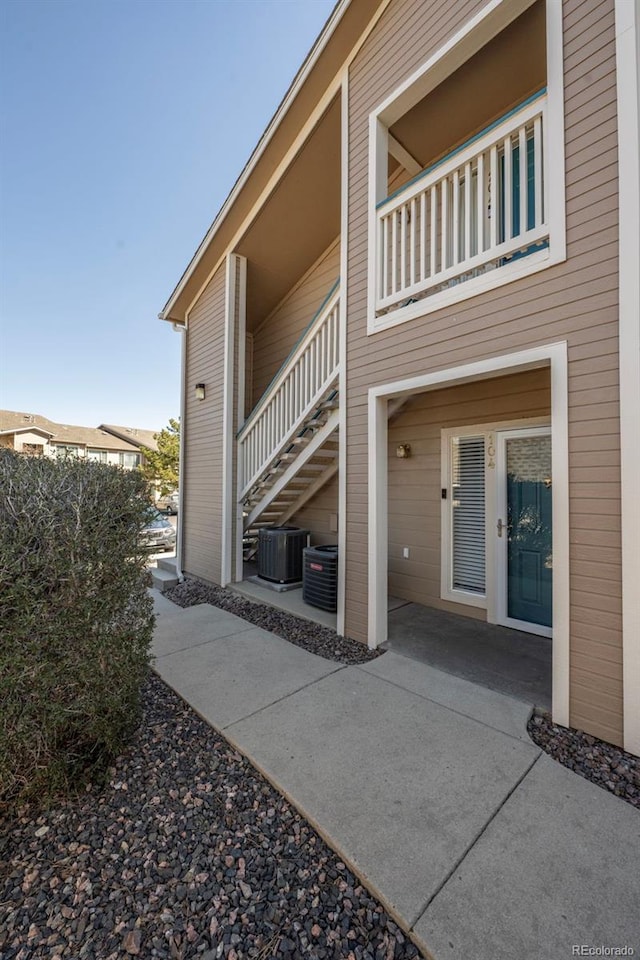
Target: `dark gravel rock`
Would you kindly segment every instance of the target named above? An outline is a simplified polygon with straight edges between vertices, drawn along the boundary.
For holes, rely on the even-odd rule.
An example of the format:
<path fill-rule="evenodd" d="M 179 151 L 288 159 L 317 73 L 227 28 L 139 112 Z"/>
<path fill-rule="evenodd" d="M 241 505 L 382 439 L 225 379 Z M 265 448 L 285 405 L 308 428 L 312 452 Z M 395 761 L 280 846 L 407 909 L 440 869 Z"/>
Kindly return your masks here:
<path fill-rule="evenodd" d="M 549 715 L 536 713 L 529 720 L 528 732 L 534 742 L 554 759 L 583 777 L 614 794 L 632 805 L 640 808 L 640 759 L 612 745 L 584 732 L 554 724 Z"/>
<path fill-rule="evenodd" d="M 165 596 L 180 606 L 185 607 L 203 603 L 208 603 L 232 613 L 313 653 L 332 661 L 349 665 L 364 663 L 382 655 L 384 651 L 370 650 L 362 643 L 339 635 L 331 629 L 270 606 L 249 600 L 227 589 L 188 579 L 166 592 Z"/>
<path fill-rule="evenodd" d="M 127 754 L 111 770 L 107 787 L 90 787 L 81 798 L 42 812 L 26 805 L 5 818 L 0 853 L 0 957 L 4 960 L 125 960 L 130 957 L 147 958 L 229 960 L 280 958 L 325 958 L 329 960 L 409 960 L 421 954 L 302 817 L 235 751 L 156 676 L 151 674 L 145 691 L 143 722 Z"/>

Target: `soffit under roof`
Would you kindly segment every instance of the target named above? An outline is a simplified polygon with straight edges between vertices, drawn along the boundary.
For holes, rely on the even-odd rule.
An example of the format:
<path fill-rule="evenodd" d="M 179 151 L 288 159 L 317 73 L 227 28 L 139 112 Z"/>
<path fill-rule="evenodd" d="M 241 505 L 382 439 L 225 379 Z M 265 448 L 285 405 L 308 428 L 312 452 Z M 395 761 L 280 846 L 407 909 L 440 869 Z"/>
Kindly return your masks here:
<path fill-rule="evenodd" d="M 537 1 L 392 126 L 391 133 L 418 162 L 424 168 L 474 133 L 546 84 L 546 12 L 543 0 Z"/>
<path fill-rule="evenodd" d="M 246 174 L 246 181 L 226 210 L 228 198 L 165 306 L 165 319 L 183 323 L 186 311 L 233 239 L 235 234 L 255 205 L 270 179 L 333 80 L 337 76 L 353 49 L 384 0 L 351 0 L 348 4 L 285 113 L 280 117 L 259 157 L 249 160 L 239 179 Z M 256 153 L 262 145 L 262 138 L 256 147 Z M 269 132 L 270 123 L 263 137 Z"/>
<path fill-rule="evenodd" d="M 286 294 L 336 237 L 340 230 L 341 179 L 340 174 L 340 98 L 337 96 L 304 146 L 236 249 L 248 262 L 247 303 L 247 327 L 250 331 L 273 310 Z"/>

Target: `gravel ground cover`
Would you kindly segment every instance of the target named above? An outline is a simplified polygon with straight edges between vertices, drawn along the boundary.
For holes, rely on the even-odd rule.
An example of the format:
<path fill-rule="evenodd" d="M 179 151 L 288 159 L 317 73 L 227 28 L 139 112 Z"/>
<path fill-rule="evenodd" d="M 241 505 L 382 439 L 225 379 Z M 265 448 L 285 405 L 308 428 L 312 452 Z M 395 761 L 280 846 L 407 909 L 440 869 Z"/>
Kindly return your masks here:
<path fill-rule="evenodd" d="M 583 732 L 553 724 L 548 714 L 534 714 L 529 722 L 528 731 L 533 741 L 554 759 L 578 774 L 619 797 L 634 806 L 640 808 L 640 759 L 615 746 Z"/>
<path fill-rule="evenodd" d="M 83 958 L 90 960 L 124 960 L 128 957 L 215 960 L 326 958 L 405 960 L 422 956 L 375 900 L 297 812 L 238 754 L 157 677 L 151 674 L 145 691 L 143 720 L 130 750 L 112 767 L 109 785 L 90 788 L 84 796 L 39 813 L 25 806 L 6 820 L 2 833 L 0 888 L 0 957 L 4 960 Z"/>
<path fill-rule="evenodd" d="M 262 603 L 254 602 L 226 589 L 201 583 L 194 580 L 186 580 L 166 592 L 165 596 L 182 607 L 203 603 L 208 603 L 232 613 L 309 651 L 334 662 L 351 665 L 367 662 L 385 653 L 371 650 L 362 643 L 339 635 L 333 630 Z"/>
<path fill-rule="evenodd" d="M 182 607 L 207 602 L 233 613 L 310 651 L 333 661 L 348 664 L 362 663 L 381 655 L 385 651 L 371 651 L 362 644 L 340 636 L 331 630 L 270 606 L 247 600 L 228 590 L 191 580 L 186 580 L 164 595 Z M 553 724 L 549 715 L 535 713 L 529 723 L 528 730 L 532 740 L 554 759 L 575 772 L 635 806 L 640 808 L 640 760 L 616 747 L 582 732 Z"/>

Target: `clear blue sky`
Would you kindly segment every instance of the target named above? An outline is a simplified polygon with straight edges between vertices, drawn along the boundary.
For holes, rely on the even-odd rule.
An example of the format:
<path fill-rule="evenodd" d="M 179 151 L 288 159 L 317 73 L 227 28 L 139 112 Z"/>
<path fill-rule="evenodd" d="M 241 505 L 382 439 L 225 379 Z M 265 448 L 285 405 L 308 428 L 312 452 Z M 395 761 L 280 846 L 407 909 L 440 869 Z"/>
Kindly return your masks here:
<path fill-rule="evenodd" d="M 55 421 L 94 426 L 104 421 L 158 430 L 179 412 L 179 335 L 156 317 L 234 183 L 332 9 L 332 0 L 0 0 L 0 408 L 39 413 Z"/>

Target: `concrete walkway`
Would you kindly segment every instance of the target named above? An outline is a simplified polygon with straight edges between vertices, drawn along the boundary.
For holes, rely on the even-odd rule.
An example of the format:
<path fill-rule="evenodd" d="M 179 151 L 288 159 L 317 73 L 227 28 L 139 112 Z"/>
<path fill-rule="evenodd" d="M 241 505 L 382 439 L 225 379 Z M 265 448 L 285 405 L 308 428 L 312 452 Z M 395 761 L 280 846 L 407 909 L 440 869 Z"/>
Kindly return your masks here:
<path fill-rule="evenodd" d="M 157 593 L 155 599 L 158 618 L 153 649 L 157 673 L 248 758 L 297 806 L 430 956 L 440 960 L 554 960 L 577 955 L 573 945 L 640 948 L 640 817 L 635 809 L 550 760 L 529 739 L 526 732 L 528 705 L 390 652 L 364 666 L 346 667 L 324 660 L 213 606 L 203 605 L 182 610 Z"/>

